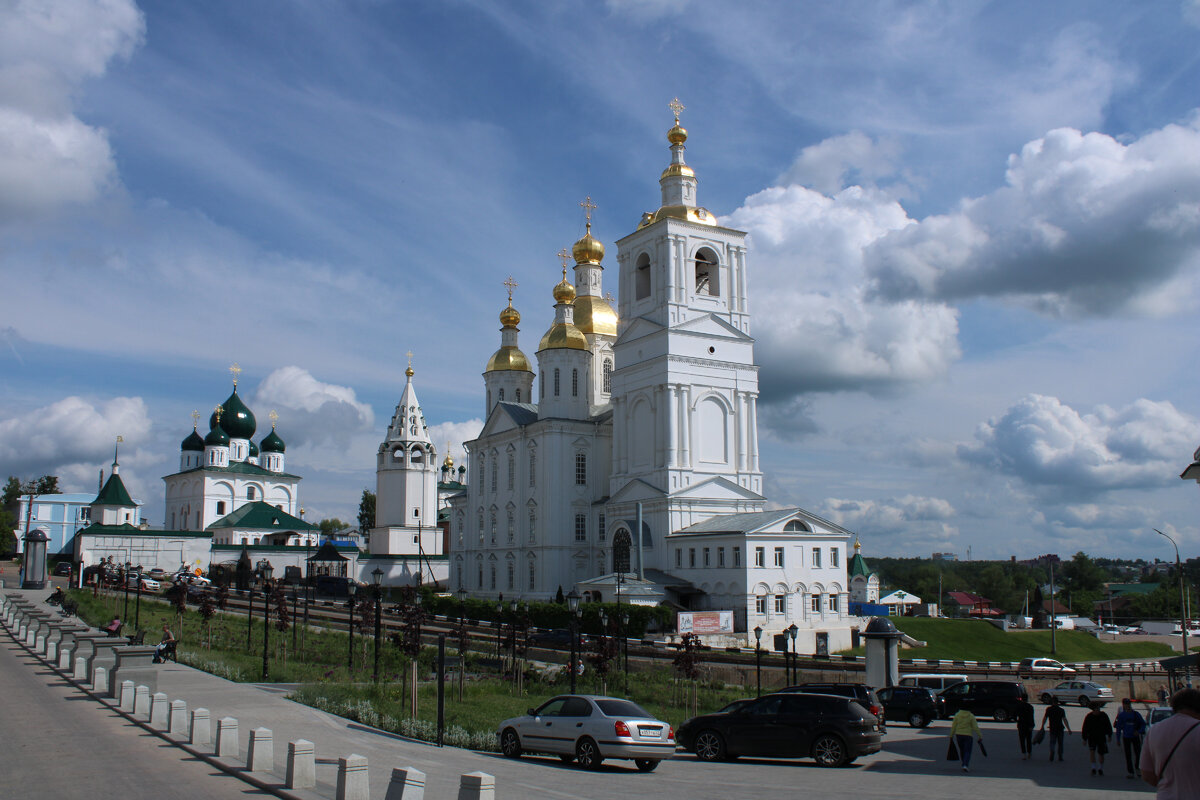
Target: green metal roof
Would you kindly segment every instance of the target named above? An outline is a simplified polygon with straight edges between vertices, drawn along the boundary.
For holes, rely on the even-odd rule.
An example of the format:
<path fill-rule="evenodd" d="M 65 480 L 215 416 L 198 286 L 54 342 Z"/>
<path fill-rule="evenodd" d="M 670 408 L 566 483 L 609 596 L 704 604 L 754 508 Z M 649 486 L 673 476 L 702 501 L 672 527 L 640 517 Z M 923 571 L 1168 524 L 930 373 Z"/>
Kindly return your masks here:
<path fill-rule="evenodd" d="M 856 553 L 850 560 L 849 569 L 849 575 L 852 577 L 860 575 L 868 578 L 872 573 L 863 557 L 860 553 Z"/>
<path fill-rule="evenodd" d="M 253 501 L 245 504 L 209 525 L 208 529 L 223 529 L 230 528 L 264 530 L 316 530 L 317 526 L 306 522 L 262 501 Z"/>
<path fill-rule="evenodd" d="M 126 489 L 118 472 L 113 472 L 110 476 L 92 504 L 97 505 L 128 506 L 132 507 L 136 505 Z"/>
<path fill-rule="evenodd" d="M 205 531 L 190 531 L 143 529 L 128 523 L 117 525 L 109 525 L 93 524 L 79 531 L 75 535 L 114 536 L 168 537 L 203 538 L 211 538 L 211 532 Z"/>
<path fill-rule="evenodd" d="M 210 466 L 203 466 L 181 471 L 175 474 L 186 474 L 192 472 L 204 472 L 242 474 L 264 477 L 282 477 L 300 480 L 300 476 L 282 472 L 272 472 L 262 467 L 244 462 L 233 462 L 228 467 Z"/>

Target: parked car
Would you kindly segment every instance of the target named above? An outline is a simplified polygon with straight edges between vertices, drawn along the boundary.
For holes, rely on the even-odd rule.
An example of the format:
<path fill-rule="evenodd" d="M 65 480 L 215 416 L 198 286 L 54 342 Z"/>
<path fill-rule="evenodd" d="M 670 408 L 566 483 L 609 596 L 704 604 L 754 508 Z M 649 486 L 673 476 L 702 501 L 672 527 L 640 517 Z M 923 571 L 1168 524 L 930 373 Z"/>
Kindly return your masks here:
<path fill-rule="evenodd" d="M 140 579 L 142 591 L 157 592 L 161 589 L 161 584 L 157 581 L 143 574 Z M 136 573 L 129 573 L 127 579 L 129 588 L 137 588 L 139 577 Z"/>
<path fill-rule="evenodd" d="M 1056 686 L 1042 692 L 1040 698 L 1043 703 L 1049 703 L 1052 698 L 1056 698 L 1062 703 L 1078 702 L 1082 706 L 1088 706 L 1093 703 L 1106 704 L 1113 701 L 1114 697 L 1112 689 L 1090 681 L 1071 680 L 1062 682 Z"/>
<path fill-rule="evenodd" d="M 673 755 L 676 745 L 674 732 L 669 723 L 656 719 L 635 703 L 621 698 L 586 695 L 561 695 L 551 699 L 535 709 L 529 709 L 526 715 L 505 720 L 498 725 L 497 734 L 501 752 L 508 758 L 517 758 L 526 753 L 542 753 L 556 755 L 565 762 L 573 760 L 586 769 L 598 769 L 604 759 L 632 759 L 639 771 L 649 772 L 655 769 L 660 761 Z"/>
<path fill-rule="evenodd" d="M 855 699 L 868 711 L 883 721 L 883 707 L 874 689 L 865 684 L 852 683 L 808 682 L 792 686 L 786 687 L 778 691 L 785 692 L 818 693 L 838 695 Z"/>
<path fill-rule="evenodd" d="M 947 715 L 953 716 L 959 710 L 965 708 L 977 716 L 992 716 L 997 722 L 1016 721 L 1018 700 L 1027 700 L 1027 691 L 1022 683 L 1015 681 L 1000 681 L 972 680 L 963 682 L 947 688 L 940 695 L 945 701 Z"/>
<path fill-rule="evenodd" d="M 560 649 L 569 649 L 571 645 L 571 631 L 564 629 L 539 629 L 530 633 L 528 640 L 530 646 Z M 587 641 L 587 637 L 583 633 L 578 633 L 577 646 L 581 645 Z"/>
<path fill-rule="evenodd" d="M 930 688 L 897 686 L 877 690 L 876 694 L 883 707 L 883 716 L 884 720 L 907 721 L 912 727 L 921 728 L 928 726 L 931 722 L 944 716 L 945 701 L 940 699 Z"/>
<path fill-rule="evenodd" d="M 1055 660 L 1044 658 L 1025 658 L 1018 664 L 1018 674 L 1022 677 L 1031 677 L 1035 675 L 1049 674 L 1064 675 L 1074 675 L 1077 671 Z"/>
<path fill-rule="evenodd" d="M 68 561 L 61 561 L 56 563 L 53 571 L 53 575 L 58 576 L 70 576 L 72 572 L 72 562 Z"/>
<path fill-rule="evenodd" d="M 1150 709 L 1147 715 L 1147 724 L 1148 728 L 1153 726 L 1158 723 L 1173 716 L 1174 712 L 1170 707 L 1162 706 L 1157 706 Z"/>
<path fill-rule="evenodd" d="M 682 724 L 676 737 L 680 745 L 703 761 L 715 761 L 743 756 L 778 758 L 814 758 L 819 766 L 832 767 L 845 766 L 860 756 L 877 752 L 881 749 L 883 730 L 880 720 L 855 700 L 843 696 L 781 692 L 762 696 L 731 711 L 693 717 Z"/>
<path fill-rule="evenodd" d="M 952 685 L 969 680 L 969 676 L 965 674 L 935 673 L 914 673 L 902 675 L 898 682 L 899 686 L 908 686 L 921 687 L 930 689 L 936 694 Z"/>
<path fill-rule="evenodd" d="M 151 579 L 162 582 L 168 578 L 168 574 L 166 570 L 157 567 L 146 571 L 145 575 Z"/>

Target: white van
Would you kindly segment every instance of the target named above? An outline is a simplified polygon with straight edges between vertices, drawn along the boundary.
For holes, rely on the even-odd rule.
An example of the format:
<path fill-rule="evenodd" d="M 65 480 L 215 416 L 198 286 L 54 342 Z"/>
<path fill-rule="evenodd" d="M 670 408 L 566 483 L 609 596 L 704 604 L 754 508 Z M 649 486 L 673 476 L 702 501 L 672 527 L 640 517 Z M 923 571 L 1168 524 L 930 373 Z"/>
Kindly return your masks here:
<path fill-rule="evenodd" d="M 927 688 L 933 690 L 935 694 L 940 693 L 945 688 L 968 680 L 968 676 L 964 674 L 932 673 L 924 674 L 913 673 L 901 675 L 898 685 L 903 686 Z"/>

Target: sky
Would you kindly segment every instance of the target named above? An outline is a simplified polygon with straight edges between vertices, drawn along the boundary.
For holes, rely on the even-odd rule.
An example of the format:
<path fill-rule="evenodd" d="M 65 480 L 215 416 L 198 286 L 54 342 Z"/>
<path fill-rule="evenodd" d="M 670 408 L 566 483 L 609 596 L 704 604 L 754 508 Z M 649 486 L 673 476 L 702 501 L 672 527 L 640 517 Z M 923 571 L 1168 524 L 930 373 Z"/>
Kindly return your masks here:
<path fill-rule="evenodd" d="M 858 532 L 868 555 L 1026 558 L 1048 552 L 1170 559 L 1175 554 L 1153 527 L 1175 536 L 1184 558 L 1200 554 L 1200 488 L 1178 479 L 1200 441 L 1200 2 L 710 2 L 699 0 L 139 2 L 131 0 L 0 0 L 0 476 L 58 474 L 64 490 L 92 491 L 121 435 L 121 475 L 153 524 L 163 524 L 163 476 L 178 470 L 180 441 L 230 393 L 232 362 L 264 436 L 274 409 L 308 519 L 354 519 L 413 352 L 416 388 L 437 445 L 456 456 L 482 425 L 482 370 L 495 347 L 510 274 L 528 353 L 551 321 L 559 252 L 584 233 L 583 198 L 593 198 L 593 233 L 607 245 L 607 290 L 616 292 L 616 242 L 659 204 L 657 177 L 668 162 L 669 101 L 679 97 L 701 204 L 749 237 L 749 294 L 759 371 L 762 466 L 771 506 L 800 506 Z"/>

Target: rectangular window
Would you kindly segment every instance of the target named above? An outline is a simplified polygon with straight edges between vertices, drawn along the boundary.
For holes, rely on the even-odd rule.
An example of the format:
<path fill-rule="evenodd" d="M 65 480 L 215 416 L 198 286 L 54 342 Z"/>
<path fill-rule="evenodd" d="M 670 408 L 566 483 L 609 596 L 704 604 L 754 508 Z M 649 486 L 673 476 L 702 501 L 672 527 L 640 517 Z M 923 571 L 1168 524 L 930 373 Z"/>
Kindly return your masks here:
<path fill-rule="evenodd" d="M 765 567 L 765 547 L 755 547 L 755 567 Z"/>
<path fill-rule="evenodd" d="M 536 563 L 531 561 L 529 565 L 528 586 L 528 590 L 532 591 L 535 590 L 536 582 Z"/>
<path fill-rule="evenodd" d="M 820 595 L 815 594 L 811 596 L 811 612 L 819 614 L 821 611 L 821 599 Z"/>
<path fill-rule="evenodd" d="M 786 612 L 786 595 L 774 595 L 774 610 L 776 614 L 784 615 Z"/>
<path fill-rule="evenodd" d="M 582 514 L 575 514 L 575 541 L 586 541 L 587 537 L 586 515 Z"/>
<path fill-rule="evenodd" d="M 515 564 L 510 561 L 507 564 L 507 584 L 509 590 L 515 589 Z"/>
<path fill-rule="evenodd" d="M 689 548 L 689 568 L 695 568 L 696 564 L 696 552 L 695 548 Z"/>
<path fill-rule="evenodd" d="M 703 550 L 703 563 L 706 568 L 711 566 L 710 557 L 710 548 L 706 547 Z"/>
<path fill-rule="evenodd" d="M 718 547 L 717 549 L 718 567 L 725 567 L 725 547 Z"/>
<path fill-rule="evenodd" d="M 536 453 L 530 453 L 529 458 L 529 484 L 530 488 L 534 488 L 536 483 Z"/>
<path fill-rule="evenodd" d="M 218 501 L 216 504 L 216 513 L 219 515 L 223 515 L 226 513 L 225 510 L 226 505 L 224 501 Z"/>
<path fill-rule="evenodd" d="M 598 538 L 600 542 L 606 542 L 606 517 L 605 513 L 600 513 L 598 516 Z"/>
<path fill-rule="evenodd" d="M 821 568 L 821 549 L 818 547 L 812 547 L 812 568 Z"/>
<path fill-rule="evenodd" d="M 733 567 L 741 567 L 740 546 L 736 546 L 732 548 L 733 556 Z"/>
<path fill-rule="evenodd" d="M 784 547 L 774 547 L 774 566 L 779 567 L 784 567 Z"/>
<path fill-rule="evenodd" d="M 755 608 L 757 614 L 762 615 L 766 615 L 766 604 L 767 600 L 766 596 L 757 596 L 755 602 L 756 603 Z"/>
<path fill-rule="evenodd" d="M 575 459 L 575 485 L 587 485 L 587 456 L 583 453 L 577 453 Z"/>
<path fill-rule="evenodd" d="M 839 568 L 839 552 L 838 548 L 834 547 L 830 549 L 830 562 L 831 568 Z"/>
<path fill-rule="evenodd" d="M 838 595 L 830 593 L 828 601 L 828 607 L 830 611 L 834 612 L 838 612 Z"/>
<path fill-rule="evenodd" d="M 677 569 L 682 567 L 682 548 L 676 548 L 675 553 L 675 561 Z"/>

